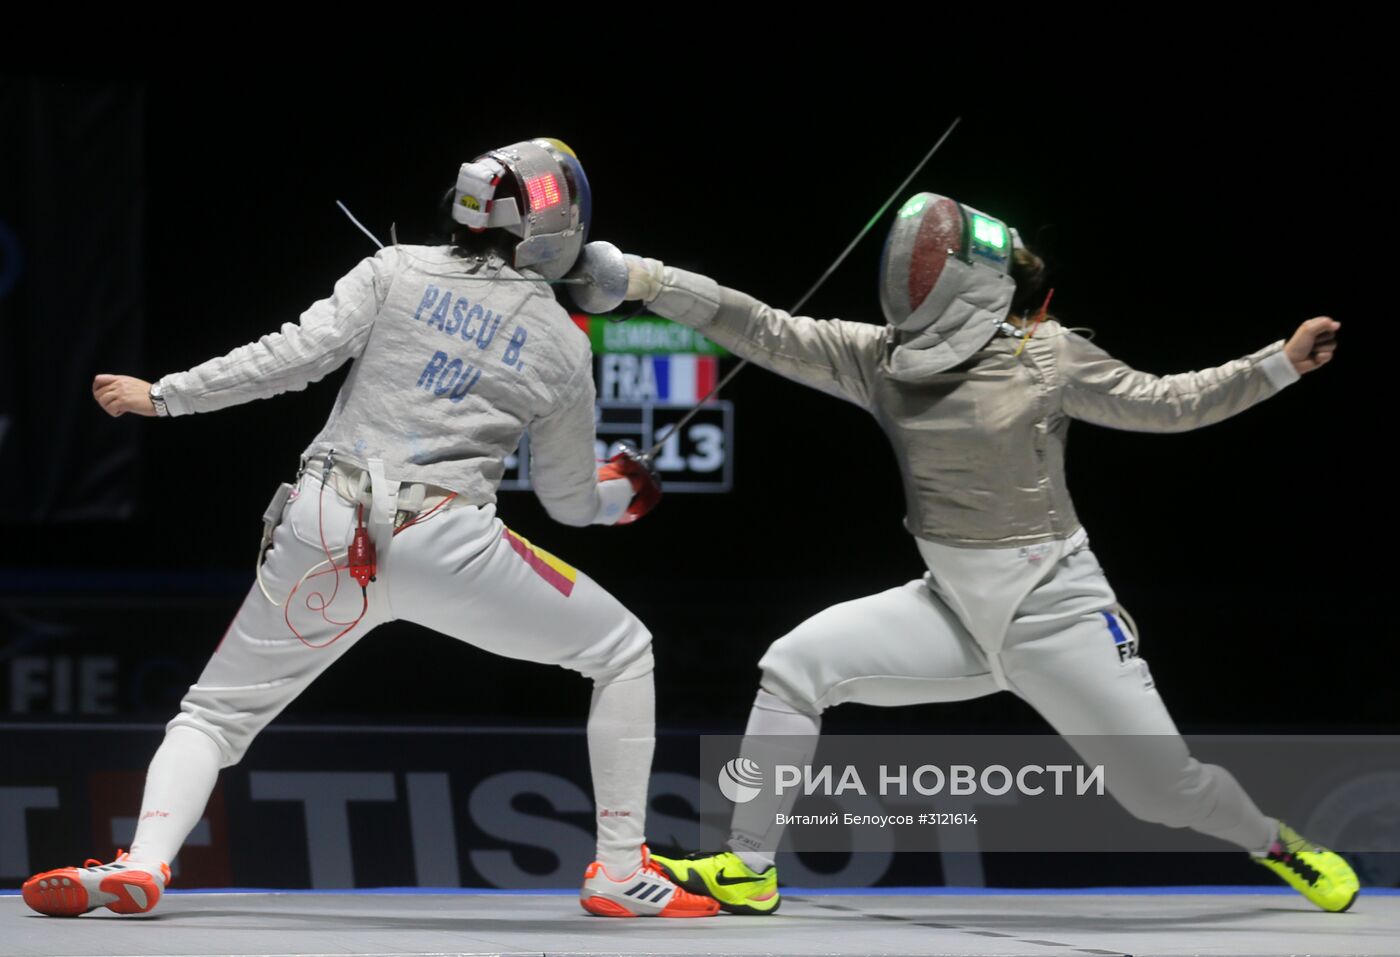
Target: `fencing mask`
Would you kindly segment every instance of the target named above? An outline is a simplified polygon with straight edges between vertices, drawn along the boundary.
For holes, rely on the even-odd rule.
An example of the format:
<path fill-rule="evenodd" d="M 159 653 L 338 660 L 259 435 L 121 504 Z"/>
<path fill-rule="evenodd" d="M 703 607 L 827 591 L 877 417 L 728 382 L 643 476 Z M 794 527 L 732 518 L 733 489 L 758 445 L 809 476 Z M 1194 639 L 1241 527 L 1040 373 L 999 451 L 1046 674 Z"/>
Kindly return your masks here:
<path fill-rule="evenodd" d="M 497 227 L 520 239 L 514 246 L 513 267 L 531 269 L 547 279 L 560 279 L 570 271 L 585 242 L 591 215 L 591 193 L 586 176 L 573 151 L 559 139 L 538 138 L 493 150 L 461 166 L 452 198 L 451 214 L 453 221 L 476 232 Z"/>
<path fill-rule="evenodd" d="M 937 194 L 918 193 L 902 205 L 888 234 L 881 259 L 880 300 L 887 322 L 905 335 L 890 362 L 896 377 L 938 373 L 959 364 L 988 343 L 1009 312 L 1016 282 L 1010 277 L 1014 232 L 998 219 Z"/>

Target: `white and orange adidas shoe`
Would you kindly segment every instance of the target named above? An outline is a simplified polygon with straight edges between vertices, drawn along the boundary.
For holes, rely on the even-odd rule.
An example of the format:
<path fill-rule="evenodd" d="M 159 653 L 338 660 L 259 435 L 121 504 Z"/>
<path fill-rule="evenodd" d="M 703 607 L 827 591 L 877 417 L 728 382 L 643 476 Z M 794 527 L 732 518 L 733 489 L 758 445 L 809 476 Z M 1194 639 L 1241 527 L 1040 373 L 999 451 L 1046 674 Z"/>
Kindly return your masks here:
<path fill-rule="evenodd" d="M 32 877 L 22 885 L 22 898 L 36 912 L 51 916 L 78 916 L 102 906 L 119 914 L 147 913 L 156 906 L 170 880 L 170 869 L 165 863 L 150 865 L 133 863 L 123 850 L 112 863 L 104 865 L 94 859 L 87 860 L 82 868 L 69 867 L 52 870 Z"/>
<path fill-rule="evenodd" d="M 597 916 L 626 918 L 637 917 L 687 918 L 713 916 L 719 912 L 719 902 L 690 892 L 673 883 L 651 858 L 647 846 L 642 846 L 642 866 L 626 877 L 614 880 L 597 860 L 588 867 L 580 893 L 580 901 L 584 910 Z"/>

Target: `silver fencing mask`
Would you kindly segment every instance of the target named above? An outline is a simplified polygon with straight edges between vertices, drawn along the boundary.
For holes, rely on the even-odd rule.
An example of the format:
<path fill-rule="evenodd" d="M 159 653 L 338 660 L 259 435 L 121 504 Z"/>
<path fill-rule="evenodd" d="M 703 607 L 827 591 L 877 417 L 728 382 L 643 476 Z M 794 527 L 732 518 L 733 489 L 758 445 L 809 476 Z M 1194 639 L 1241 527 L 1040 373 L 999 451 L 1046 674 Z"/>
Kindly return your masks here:
<path fill-rule="evenodd" d="M 911 378 L 943 371 L 961 363 L 988 343 L 1009 312 L 1016 284 L 1011 277 L 1013 233 L 1002 221 L 935 193 L 918 193 L 903 204 L 887 237 L 881 259 L 880 302 L 888 324 L 905 334 L 890 361 L 891 371 L 898 378 Z"/>
<path fill-rule="evenodd" d="M 547 279 L 560 279 L 569 272 L 584 245 L 591 217 L 591 193 L 586 175 L 570 147 L 556 139 L 540 138 L 493 150 L 461 166 L 453 195 L 452 220 L 476 232 L 497 227 L 517 237 L 512 265 L 517 268 L 528 267 Z M 509 178 L 508 189 L 501 184 Z"/>

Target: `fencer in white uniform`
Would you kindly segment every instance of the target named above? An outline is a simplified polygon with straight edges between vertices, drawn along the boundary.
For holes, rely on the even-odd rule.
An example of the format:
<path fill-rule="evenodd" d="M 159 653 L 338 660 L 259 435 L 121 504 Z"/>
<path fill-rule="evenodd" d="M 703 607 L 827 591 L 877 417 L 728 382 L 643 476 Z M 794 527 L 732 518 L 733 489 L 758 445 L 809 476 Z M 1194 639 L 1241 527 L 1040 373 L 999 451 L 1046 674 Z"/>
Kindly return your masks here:
<path fill-rule="evenodd" d="M 1176 827 L 1189 827 L 1266 856 L 1280 839 L 1280 823 L 1262 814 L 1228 770 L 1194 760 L 1179 737 L 1071 503 L 1064 476 L 1065 441 L 1071 419 L 1137 431 L 1178 432 L 1221 421 L 1274 394 L 1331 357 L 1336 323 L 1323 317 L 1304 323 L 1293 337 L 1212 369 L 1160 377 L 1133 370 L 1081 336 L 1033 312 L 1042 268 L 1003 222 L 941 196 L 919 193 L 902 207 L 887 240 L 880 273 L 885 325 L 793 317 L 704 277 L 631 256 L 631 298 L 643 299 L 654 312 L 689 325 L 746 360 L 865 408 L 878 420 L 894 447 L 905 484 L 908 528 L 928 569 L 923 579 L 822 611 L 773 643 L 760 662 L 761 684 L 745 733 L 769 752 L 759 765 L 810 763 L 824 709 L 845 702 L 890 705 L 970 699 L 1005 690 L 1023 697 L 1093 765 L 1113 761 L 1110 791 L 1136 817 Z M 770 913 L 780 900 L 771 864 L 796 788 L 785 796 L 736 805 L 728 852 L 660 861 L 684 886 L 714 895 L 735 913 Z M 1115 748 L 1113 735 L 1168 735 L 1153 750 Z M 1356 887 L 1348 868 L 1328 902 L 1348 905 Z"/>
<path fill-rule="evenodd" d="M 533 487 L 552 518 L 569 525 L 611 524 L 637 517 L 641 501 L 655 502 L 655 486 L 623 459 L 598 469 L 595 459 L 595 399 L 589 343 L 543 280 L 564 276 L 579 255 L 588 225 L 590 194 L 582 168 L 564 143 L 539 139 L 503 147 L 465 165 L 443 207 L 452 211 L 453 246 L 393 246 L 360 263 L 294 323 L 221 357 L 151 384 L 124 376 L 98 376 L 96 397 L 110 413 L 193 415 L 302 388 L 354 360 L 325 427 L 307 448 L 296 485 L 274 502 L 264 564 L 232 624 L 183 702 L 150 766 L 136 835 L 127 855 L 112 864 L 45 872 L 25 883 L 24 900 L 43 913 L 72 915 L 103 906 L 122 914 L 154 908 L 169 877 L 168 865 L 203 812 L 220 768 L 238 763 L 259 731 L 329 666 L 383 621 L 411 621 L 503 656 L 569 667 L 594 683 L 587 735 L 597 808 L 597 861 L 587 869 L 581 900 L 587 910 L 604 916 L 703 916 L 716 912 L 715 903 L 678 889 L 645 858 L 644 825 L 654 732 L 651 635 L 641 622 L 591 578 L 511 531 L 496 514 L 496 488 L 525 430 L 531 433 Z M 373 544 L 373 578 L 368 580 L 365 541 Z"/>

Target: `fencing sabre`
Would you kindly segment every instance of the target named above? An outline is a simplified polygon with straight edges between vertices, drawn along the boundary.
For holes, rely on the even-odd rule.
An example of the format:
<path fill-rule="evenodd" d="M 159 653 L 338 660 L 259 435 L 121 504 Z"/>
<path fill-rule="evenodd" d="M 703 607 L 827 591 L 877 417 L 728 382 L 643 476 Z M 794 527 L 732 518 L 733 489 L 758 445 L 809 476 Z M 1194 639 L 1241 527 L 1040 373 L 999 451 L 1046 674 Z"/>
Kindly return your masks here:
<path fill-rule="evenodd" d="M 938 150 L 960 122 L 961 117 L 956 117 L 938 140 L 835 260 L 788 312 L 795 315 L 830 277 L 874 226 L 919 173 Z M 738 363 L 697 403 L 679 420 L 641 457 L 650 463 L 669 439 L 688 423 L 718 391 L 730 382 L 750 362 L 746 358 Z"/>

